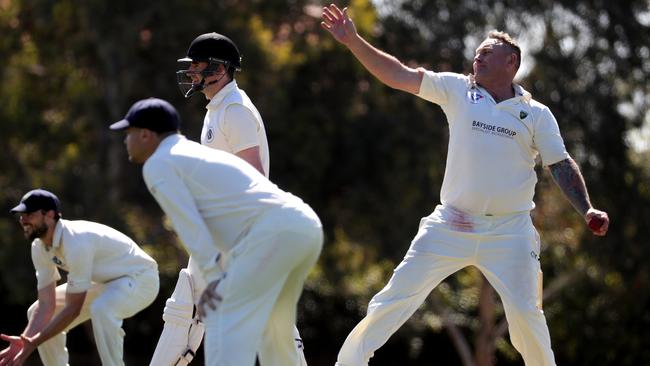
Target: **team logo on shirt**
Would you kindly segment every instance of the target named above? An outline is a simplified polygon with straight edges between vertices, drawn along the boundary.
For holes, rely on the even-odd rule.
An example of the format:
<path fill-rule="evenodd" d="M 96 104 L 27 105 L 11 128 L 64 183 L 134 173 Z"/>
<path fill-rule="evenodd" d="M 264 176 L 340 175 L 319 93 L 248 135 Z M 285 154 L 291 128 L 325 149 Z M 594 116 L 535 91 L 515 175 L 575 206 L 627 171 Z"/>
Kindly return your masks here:
<path fill-rule="evenodd" d="M 57 257 L 55 255 L 52 259 L 53 262 L 58 266 L 63 266 L 63 262 Z"/>
<path fill-rule="evenodd" d="M 528 116 L 528 113 L 522 110 L 521 112 L 520 110 L 519 117 L 519 118 L 523 120 L 524 119 Z"/>
<path fill-rule="evenodd" d="M 475 89 L 470 89 L 467 93 L 468 101 L 469 99 L 470 103 L 475 104 L 479 103 L 481 99 L 486 98 Z"/>
<path fill-rule="evenodd" d="M 212 127 L 210 127 L 207 132 L 206 135 L 206 142 L 211 142 L 214 138 L 214 133 Z"/>
<path fill-rule="evenodd" d="M 501 137 L 505 137 L 511 139 L 513 139 L 518 133 L 514 130 L 500 126 L 479 121 L 473 120 L 472 123 L 472 130 L 484 133 Z"/>

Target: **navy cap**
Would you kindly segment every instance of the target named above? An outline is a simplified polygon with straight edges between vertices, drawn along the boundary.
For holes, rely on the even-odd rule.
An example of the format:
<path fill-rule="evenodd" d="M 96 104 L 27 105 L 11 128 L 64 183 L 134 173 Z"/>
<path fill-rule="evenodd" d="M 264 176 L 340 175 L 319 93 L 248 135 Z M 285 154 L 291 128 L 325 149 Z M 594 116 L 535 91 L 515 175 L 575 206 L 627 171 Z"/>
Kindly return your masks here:
<path fill-rule="evenodd" d="M 42 189 L 34 189 L 25 194 L 18 205 L 11 209 L 10 213 L 29 213 L 41 210 L 50 211 L 48 210 L 53 210 L 58 213 L 60 212 L 60 202 L 57 196 L 50 192 Z"/>
<path fill-rule="evenodd" d="M 131 107 L 123 119 L 110 125 L 110 130 L 122 130 L 131 127 L 136 127 L 148 129 L 158 133 L 174 131 L 178 131 L 180 126 L 180 118 L 175 108 L 168 102 L 164 100 L 156 98 L 147 98 L 136 102 Z"/>

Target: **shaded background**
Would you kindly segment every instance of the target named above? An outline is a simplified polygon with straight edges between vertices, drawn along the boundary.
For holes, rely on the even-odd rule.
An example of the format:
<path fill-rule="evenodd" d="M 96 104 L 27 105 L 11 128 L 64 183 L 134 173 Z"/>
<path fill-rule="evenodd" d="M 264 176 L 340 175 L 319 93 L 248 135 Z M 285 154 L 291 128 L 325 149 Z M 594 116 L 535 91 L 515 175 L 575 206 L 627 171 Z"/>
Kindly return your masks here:
<path fill-rule="evenodd" d="M 271 179 L 315 207 L 326 228 L 326 245 L 317 267 L 312 271 L 299 305 L 298 324 L 305 342 L 310 366 L 332 365 L 342 341 L 365 312 L 368 300 L 385 284 L 417 230 L 418 219 L 432 211 L 438 201 L 446 156 L 447 130 L 445 117 L 437 106 L 381 85 L 319 26 L 321 2 L 302 0 L 142 1 L 0 0 L 0 145 L 0 208 L 8 212 L 30 188 L 43 187 L 60 195 L 65 218 L 99 221 L 127 233 L 160 263 L 162 286 L 154 305 L 125 322 L 125 357 L 128 365 L 147 365 L 162 327 L 161 311 L 187 258 L 169 224 L 142 182 L 140 167 L 128 163 L 120 134 L 108 132 L 107 125 L 122 118 L 133 101 L 152 96 L 168 99 L 178 107 L 183 119 L 183 134 L 198 140 L 206 102 L 201 95 L 184 101 L 175 83 L 176 59 L 183 57 L 193 37 L 212 30 L 231 36 L 243 53 L 243 70 L 236 78 L 264 116 L 271 152 Z M 648 226 L 650 222 L 650 85 L 650 3 L 646 1 L 545 1 L 353 0 L 347 5 L 361 35 L 407 64 L 442 71 L 470 72 L 474 51 L 489 29 L 507 30 L 520 41 L 525 55 L 517 80 L 556 115 L 568 149 L 582 169 L 595 206 L 609 212 L 612 222 L 606 238 L 594 238 L 540 166 L 534 218 L 543 240 L 542 264 L 545 274 L 545 308 L 558 365 L 650 365 L 650 286 Z M 501 304 L 478 271 L 467 268 L 448 279 L 432 293 L 420 310 L 377 352 L 370 365 L 523 365 L 509 342 Z M 36 298 L 35 279 L 28 246 L 14 217 L 8 214 L 0 216 L 0 331 L 16 335 L 25 327 L 27 306 Z M 99 365 L 89 323 L 70 332 L 68 344 L 72 365 Z M 41 364 L 35 355 L 29 364 Z M 192 365 L 203 365 L 201 357 Z"/>

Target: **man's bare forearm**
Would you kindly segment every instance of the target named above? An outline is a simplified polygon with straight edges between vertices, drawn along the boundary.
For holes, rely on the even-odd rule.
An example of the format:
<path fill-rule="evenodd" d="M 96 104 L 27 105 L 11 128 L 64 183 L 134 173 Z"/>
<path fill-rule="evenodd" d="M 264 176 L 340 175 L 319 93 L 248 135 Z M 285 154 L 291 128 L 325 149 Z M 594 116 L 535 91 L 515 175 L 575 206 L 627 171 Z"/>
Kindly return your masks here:
<path fill-rule="evenodd" d="M 33 336 L 43 330 L 53 316 L 54 309 L 45 309 L 39 304 L 32 314 L 31 318 L 29 319 L 28 324 L 22 334 L 29 337 Z"/>
<path fill-rule="evenodd" d="M 557 163 L 550 165 L 549 169 L 554 180 L 565 196 L 575 209 L 583 216 L 587 213 L 588 210 L 592 207 L 587 190 L 586 185 L 578 166 L 572 158 L 568 158 Z"/>
<path fill-rule="evenodd" d="M 349 49 L 363 66 L 374 76 L 389 87 L 406 91 L 414 94 L 418 92 L 420 78 L 417 71 L 407 67 L 395 57 L 373 46 L 361 37 L 357 36 L 348 46 Z"/>
<path fill-rule="evenodd" d="M 50 321 L 38 334 L 34 340 L 35 346 L 37 346 L 48 340 L 61 332 L 79 316 L 80 307 L 67 305 L 54 317 Z"/>

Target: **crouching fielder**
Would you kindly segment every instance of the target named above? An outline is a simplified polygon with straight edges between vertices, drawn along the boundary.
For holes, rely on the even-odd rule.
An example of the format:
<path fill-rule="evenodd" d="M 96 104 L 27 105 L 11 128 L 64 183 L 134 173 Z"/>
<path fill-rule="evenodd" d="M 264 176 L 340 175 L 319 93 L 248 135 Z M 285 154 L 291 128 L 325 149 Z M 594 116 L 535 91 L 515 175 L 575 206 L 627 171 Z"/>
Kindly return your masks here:
<path fill-rule="evenodd" d="M 313 210 L 297 197 L 281 190 L 249 164 L 236 156 L 189 141 L 179 134 L 179 118 L 175 109 L 166 101 L 150 98 L 134 103 L 124 119 L 110 126 L 115 130 L 126 130 L 125 142 L 130 161 L 143 164 L 143 176 L 149 190 L 170 219 L 183 244 L 191 255 L 207 284 L 198 305 L 198 311 L 205 324 L 205 356 L 207 366 L 254 366 L 256 353 L 262 365 L 269 366 L 295 365 L 299 357 L 292 338 L 297 304 L 307 274 L 318 258 L 323 240 L 321 223 Z"/>
<path fill-rule="evenodd" d="M 61 218 L 59 200 L 53 193 L 38 189 L 28 192 L 11 212 L 20 214 L 20 222 L 26 238 L 32 241 L 31 252 L 37 278 L 38 300 L 28 310 L 28 325 L 20 336 L 2 335 L 2 339 L 11 343 L 0 355 L 0 365 L 22 365 L 37 347 L 44 366 L 63 366 L 68 364 L 68 353 L 66 347 L 66 331 L 90 319 L 99 355 L 103 365 L 123 365 L 123 341 L 125 334 L 121 327 L 123 319 L 131 317 L 152 303 L 158 293 L 159 281 L 156 262 L 129 238 L 116 230 L 104 225 L 87 221 L 70 221 Z M 68 272 L 67 283 L 57 287 L 56 282 L 61 279 L 58 268 Z"/>

